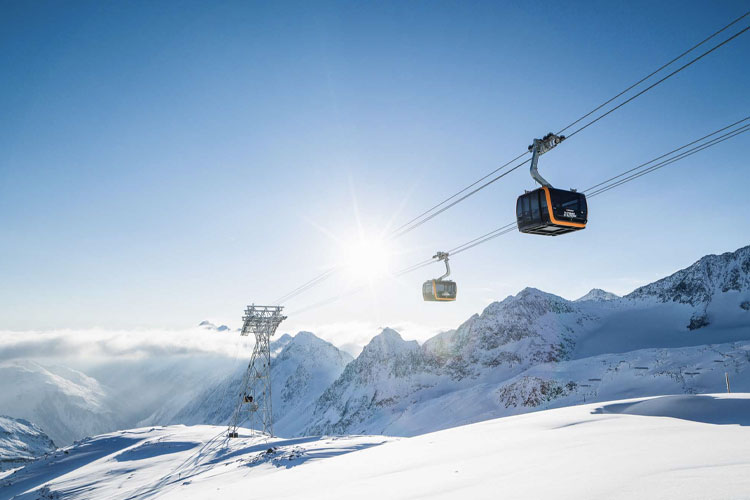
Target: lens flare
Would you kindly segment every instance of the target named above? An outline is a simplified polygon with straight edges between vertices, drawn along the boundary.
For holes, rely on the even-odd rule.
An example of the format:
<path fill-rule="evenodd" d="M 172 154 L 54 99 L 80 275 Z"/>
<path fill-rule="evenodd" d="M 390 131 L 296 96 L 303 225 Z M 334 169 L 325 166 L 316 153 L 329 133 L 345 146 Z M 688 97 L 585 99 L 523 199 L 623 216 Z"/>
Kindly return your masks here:
<path fill-rule="evenodd" d="M 344 264 L 346 272 L 353 281 L 361 281 L 366 280 L 371 282 L 376 279 L 381 278 L 387 275 L 389 270 L 389 263 L 392 251 L 384 239 L 375 237 L 362 236 L 356 240 L 343 245 L 343 255 L 341 260 Z"/>

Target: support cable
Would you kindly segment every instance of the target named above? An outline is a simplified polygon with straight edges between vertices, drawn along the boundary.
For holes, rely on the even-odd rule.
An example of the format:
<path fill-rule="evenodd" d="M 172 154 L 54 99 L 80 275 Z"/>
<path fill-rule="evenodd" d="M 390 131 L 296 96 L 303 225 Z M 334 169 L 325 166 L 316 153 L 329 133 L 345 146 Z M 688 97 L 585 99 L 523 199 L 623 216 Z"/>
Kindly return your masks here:
<path fill-rule="evenodd" d="M 604 185 L 627 174 L 639 169 L 649 164 L 659 160 L 676 152 L 703 140 L 725 130 L 744 122 L 750 120 L 750 116 L 748 116 L 727 126 L 710 133 L 702 137 L 662 155 L 647 162 L 641 164 L 633 168 L 608 179 L 588 188 L 583 191 L 585 193 L 592 191 L 600 186 Z"/>
<path fill-rule="evenodd" d="M 468 193 L 466 191 L 499 172 L 528 153 L 527 150 L 476 181 L 450 196 L 394 230 L 388 239 L 395 239 L 408 233 L 502 178 L 530 161 L 529 159 L 496 176 Z M 568 135 L 566 139 L 570 138 L 659 85 L 668 79 L 750 30 L 750 25 L 704 52 L 670 73 L 604 113 L 591 120 Z M 595 108 L 569 124 L 561 130 L 558 134 L 568 129 L 603 108 L 664 69 L 748 16 L 750 11 L 748 11 L 657 69 Z M 299 295 L 335 274 L 338 270 L 338 266 L 328 270 L 285 295 L 274 303 L 281 303 Z M 466 192 L 466 194 L 457 199 L 454 198 Z M 450 204 L 444 205 L 454 199 Z"/>
<path fill-rule="evenodd" d="M 627 88 L 569 124 L 560 130 L 556 135 L 561 135 L 564 131 L 568 129 L 628 92 L 664 69 L 724 31 L 749 15 L 750 15 L 750 10 L 742 15 L 690 48 L 668 62 L 658 68 Z"/>
<path fill-rule="evenodd" d="M 598 195 L 627 183 L 649 173 L 650 173 L 670 164 L 690 156 L 696 153 L 725 141 L 743 133 L 750 131 L 750 124 L 712 140 L 705 144 L 691 149 L 674 157 L 652 166 L 644 170 L 612 184 L 599 189 L 587 197 L 592 198 Z"/>
<path fill-rule="evenodd" d="M 632 101 L 683 70 L 690 66 L 704 57 L 750 30 L 750 26 L 748 26 L 690 61 L 662 78 L 606 112 L 577 129 L 565 137 L 568 139 L 580 132 Z"/>
<path fill-rule="evenodd" d="M 664 160 L 659 163 L 651 164 L 673 153 L 684 149 L 718 133 L 750 119 L 749 117 L 733 124 L 706 135 L 700 139 L 695 140 L 668 153 L 653 159 L 610 179 L 619 179 L 624 175 L 646 165 L 652 165 L 639 172 L 633 173 L 629 176 L 607 185 L 607 180 L 595 186 L 602 186 L 587 197 L 588 199 L 620 186 L 637 178 L 693 155 L 698 152 L 702 151 L 750 130 L 750 124 L 742 126 Z M 516 222 L 512 222 L 455 247 L 447 253 L 455 255 L 475 247 L 493 239 L 516 230 Z M 342 293 L 293 312 L 292 314 L 297 314 L 318 308 L 346 297 L 367 289 L 367 285 L 361 285 Z M 437 258 L 431 258 L 397 272 L 392 277 L 399 277 L 438 262 Z"/>

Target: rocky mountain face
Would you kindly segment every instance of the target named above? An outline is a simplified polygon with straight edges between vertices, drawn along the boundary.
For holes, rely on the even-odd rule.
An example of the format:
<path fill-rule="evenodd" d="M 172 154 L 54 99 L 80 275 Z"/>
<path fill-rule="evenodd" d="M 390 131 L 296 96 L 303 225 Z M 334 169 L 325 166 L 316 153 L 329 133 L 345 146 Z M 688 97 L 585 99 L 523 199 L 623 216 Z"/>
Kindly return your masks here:
<path fill-rule="evenodd" d="M 429 339 L 422 346 L 403 340 L 394 330 L 384 329 L 316 402 L 307 434 L 380 433 L 411 435 L 483 419 L 587 401 L 670 393 L 722 390 L 723 369 L 731 369 L 736 385 L 750 391 L 750 303 L 750 246 L 732 253 L 706 257 L 687 268 L 621 298 L 598 289 L 573 302 L 529 287 L 516 295 L 492 304 L 457 328 Z"/>
<path fill-rule="evenodd" d="M 750 288 L 750 245 L 733 252 L 729 252 L 719 255 L 708 255 L 689 267 L 648 285 L 638 288 L 626 297 L 632 299 L 642 299 L 653 298 L 661 302 L 675 302 L 694 306 L 709 304 L 717 294 L 732 292 L 747 292 Z"/>
<path fill-rule="evenodd" d="M 21 466 L 57 449 L 54 442 L 37 426 L 26 420 L 13 418 L 5 416 L 0 416 L 0 472 Z"/>
<path fill-rule="evenodd" d="M 305 431 L 310 434 L 369 433 L 413 434 L 412 427 L 433 429 L 451 426 L 457 413 L 450 408 L 432 416 L 431 424 L 414 419 L 409 415 L 435 404 L 436 400 L 452 394 L 460 399 L 465 391 L 488 384 L 498 384 L 540 363 L 554 363 L 567 359 L 572 348 L 574 336 L 596 318 L 565 299 L 529 287 L 516 296 L 491 304 L 479 315 L 474 315 L 457 329 L 438 334 L 420 346 L 414 341 L 404 341 L 396 331 L 386 328 L 368 344 L 357 359 L 347 366 L 342 375 L 317 401 L 311 424 Z"/>

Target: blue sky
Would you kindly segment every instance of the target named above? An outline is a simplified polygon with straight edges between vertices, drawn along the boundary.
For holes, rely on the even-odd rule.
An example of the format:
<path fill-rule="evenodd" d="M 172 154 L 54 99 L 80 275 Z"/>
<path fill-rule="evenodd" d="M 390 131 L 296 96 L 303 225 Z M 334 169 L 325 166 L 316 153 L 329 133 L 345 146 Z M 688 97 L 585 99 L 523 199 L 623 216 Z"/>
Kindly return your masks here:
<path fill-rule="evenodd" d="M 94 2 L 6 2 L 0 24 L 0 196 L 0 329 L 186 327 L 206 318 L 238 326 L 244 304 L 269 302 L 342 259 L 344 242 L 356 240 L 359 229 L 374 235 L 400 224 L 523 151 L 534 137 L 560 128 L 744 12 L 747 2 L 714 2 Z M 491 302 L 530 285 L 572 299 L 598 286 L 621 294 L 692 263 L 704 254 L 730 251 L 750 243 L 747 153 L 750 134 L 744 135 L 592 200 L 589 227 L 583 232 L 552 239 L 512 233 L 452 259 L 460 299 L 454 304 L 424 304 L 420 296 L 421 281 L 442 273 L 438 264 L 396 280 L 384 277 L 363 293 L 289 319 L 282 329 L 339 330 L 395 325 L 417 332 L 453 327 Z M 554 185 L 583 188 L 750 114 L 750 35 L 744 35 L 542 157 L 541 171 Z M 398 270 L 513 220 L 516 195 L 534 185 L 525 167 L 394 243 L 391 266 Z M 346 272 L 288 304 L 289 312 L 338 293 L 358 282 Z"/>

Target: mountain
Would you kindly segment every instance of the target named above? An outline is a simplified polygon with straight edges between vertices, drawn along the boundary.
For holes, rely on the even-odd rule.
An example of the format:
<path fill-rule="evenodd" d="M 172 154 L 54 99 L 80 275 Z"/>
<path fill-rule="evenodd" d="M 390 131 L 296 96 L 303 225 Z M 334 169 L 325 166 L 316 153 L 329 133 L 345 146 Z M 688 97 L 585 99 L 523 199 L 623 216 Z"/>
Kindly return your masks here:
<path fill-rule="evenodd" d="M 155 359 L 123 359 L 89 367 L 87 373 L 58 366 L 45 366 L 32 361 L 20 361 L 0 364 L 0 412 L 34 421 L 59 444 L 66 445 L 85 437 L 140 425 L 160 425 L 170 423 L 225 423 L 232 414 L 236 401 L 233 395 L 239 385 L 249 359 L 233 359 L 213 354 L 201 356 L 161 356 Z M 293 337 L 285 333 L 271 343 L 274 361 L 272 368 L 274 406 L 278 431 L 293 434 L 301 431 L 306 410 L 339 375 L 352 357 L 308 332 L 301 332 Z"/>
<path fill-rule="evenodd" d="M 648 285 L 638 288 L 626 297 L 633 299 L 647 299 L 652 298 L 660 302 L 671 302 L 689 304 L 693 306 L 706 305 L 712 302 L 714 298 L 727 293 L 741 295 L 746 298 L 747 293 L 750 288 L 750 245 L 733 252 L 729 252 L 719 255 L 707 255 L 689 267 Z"/>
<path fill-rule="evenodd" d="M 667 278 L 640 288 L 625 297 L 571 301 L 531 288 L 488 306 L 456 329 L 432 337 L 421 346 L 403 340 L 394 330 L 386 329 L 374 338 L 317 401 L 306 434 L 382 433 L 409 436 L 501 416 L 591 401 L 673 393 L 689 393 L 723 390 L 724 372 L 729 373 L 736 390 L 750 390 L 750 246 L 732 253 L 706 257 Z"/>
<path fill-rule="evenodd" d="M 5 416 L 0 416 L 0 471 L 21 466 L 56 449 L 55 443 L 38 427 L 26 420 L 13 418 Z"/>
<path fill-rule="evenodd" d="M 481 422 L 411 438 L 372 436 L 309 437 L 288 439 L 260 436 L 241 429 L 239 439 L 220 439 L 226 428 L 210 426 L 149 427 L 112 433 L 88 439 L 31 463 L 0 480 L 0 500 L 12 498 L 109 500 L 151 498 L 189 500 L 211 498 L 227 500 L 253 498 L 357 499 L 492 498 L 536 499 L 545 498 L 686 498 L 707 500 L 748 497 L 750 477 L 742 472 L 750 468 L 747 444 L 750 439 L 750 394 L 664 396 L 594 403 Z"/>
<path fill-rule="evenodd" d="M 591 402 L 663 394 L 687 394 L 722 391 L 728 373 L 733 390 L 750 390 L 750 246 L 734 252 L 704 257 L 691 266 L 618 299 L 596 289 L 575 302 L 530 287 L 489 306 L 469 318 L 457 328 L 441 333 L 421 344 L 403 339 L 396 330 L 385 328 L 354 358 L 309 332 L 279 336 L 271 342 L 275 432 L 280 435 L 371 433 L 410 436 L 508 415 Z M 247 366 L 247 356 L 234 360 L 222 354 L 172 355 L 112 361 L 86 368 L 86 372 L 28 362 L 0 364 L 0 413 L 36 422 L 57 444 L 65 445 L 82 437 L 123 428 L 172 424 L 225 424 L 235 408 L 238 387 Z"/>
<path fill-rule="evenodd" d="M 353 360 L 351 356 L 309 332 L 300 332 L 293 337 L 287 334 L 272 342 L 270 346 L 273 354 L 271 375 L 272 381 L 272 405 L 275 417 L 274 430 L 281 435 L 296 435 L 302 431 L 309 415 L 310 408 L 327 387 L 343 372 L 345 366 Z M 247 366 L 247 360 L 236 366 L 231 375 L 207 386 L 203 391 L 176 412 L 173 417 L 166 420 L 155 418 L 144 421 L 143 424 L 168 423 L 196 424 L 200 423 L 225 424 L 231 416 L 237 403 L 235 393 L 238 389 Z"/>
<path fill-rule="evenodd" d="M 45 367 L 32 361 L 17 361 L 0 365 L 0 379 L 3 389 L 0 393 L 0 407 L 3 412 L 14 418 L 21 418 L 35 422 L 56 443 L 67 444 L 85 435 L 100 433 L 120 428 L 126 423 L 120 418 L 117 404 L 111 400 L 106 388 L 96 380 L 78 371 L 58 366 Z"/>
<path fill-rule="evenodd" d="M 590 301 L 602 301 L 615 300 L 621 297 L 615 294 L 598 288 L 594 288 L 587 293 L 583 296 L 575 300 L 575 302 Z"/>
<path fill-rule="evenodd" d="M 209 321 L 205 320 L 200 322 L 198 326 L 205 329 L 220 332 L 230 331 L 229 327 L 225 325 L 220 325 L 218 326 Z"/>

